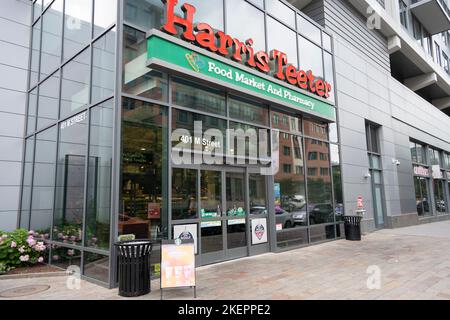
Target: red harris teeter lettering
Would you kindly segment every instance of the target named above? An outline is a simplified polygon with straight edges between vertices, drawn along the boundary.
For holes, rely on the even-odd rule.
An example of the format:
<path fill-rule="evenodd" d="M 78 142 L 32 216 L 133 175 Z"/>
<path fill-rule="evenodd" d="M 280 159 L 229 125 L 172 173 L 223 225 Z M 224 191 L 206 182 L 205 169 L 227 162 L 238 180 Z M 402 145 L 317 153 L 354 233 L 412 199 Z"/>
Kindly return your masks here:
<path fill-rule="evenodd" d="M 181 8 L 184 13 L 184 18 L 175 15 L 174 10 L 179 0 L 162 0 L 166 5 L 166 22 L 162 29 L 163 31 L 172 35 L 178 35 L 177 27 L 182 28 L 183 32 L 180 37 L 186 41 L 193 43 L 203 48 L 238 62 L 244 62 L 248 66 L 256 69 L 264 73 L 272 74 L 275 77 L 290 84 L 311 92 L 323 98 L 329 98 L 332 88 L 331 84 L 322 79 L 315 76 L 312 71 L 299 70 L 294 66 L 288 63 L 288 58 L 286 54 L 278 50 L 272 50 L 269 54 L 263 51 L 254 52 L 253 46 L 253 40 L 249 39 L 244 42 L 230 36 L 221 31 L 214 31 L 210 25 L 206 23 L 199 23 L 194 26 L 194 15 L 196 11 L 195 7 L 187 3 L 183 4 Z M 275 70 L 270 70 L 272 65 Z"/>

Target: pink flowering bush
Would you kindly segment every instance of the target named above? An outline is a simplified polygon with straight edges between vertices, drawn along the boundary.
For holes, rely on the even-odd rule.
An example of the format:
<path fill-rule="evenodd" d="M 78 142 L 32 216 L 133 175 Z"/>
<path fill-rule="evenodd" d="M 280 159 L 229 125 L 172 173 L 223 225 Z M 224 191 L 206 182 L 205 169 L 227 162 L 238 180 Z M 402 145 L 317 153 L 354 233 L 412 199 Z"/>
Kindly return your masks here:
<path fill-rule="evenodd" d="M 19 267 L 31 266 L 39 263 L 43 263 L 47 254 L 47 247 L 43 241 L 36 239 L 39 235 L 32 231 L 28 231 L 23 229 L 19 229 L 9 233 L 0 231 L 0 273 L 4 273 Z"/>

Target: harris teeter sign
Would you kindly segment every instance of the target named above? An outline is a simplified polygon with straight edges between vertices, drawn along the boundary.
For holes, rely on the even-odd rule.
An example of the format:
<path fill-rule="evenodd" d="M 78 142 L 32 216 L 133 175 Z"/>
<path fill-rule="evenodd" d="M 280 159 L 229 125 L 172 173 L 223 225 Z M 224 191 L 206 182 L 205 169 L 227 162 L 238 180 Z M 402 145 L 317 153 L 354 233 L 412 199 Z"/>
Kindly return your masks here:
<path fill-rule="evenodd" d="M 250 71 L 247 71 L 248 67 L 242 66 L 235 62 L 223 62 L 228 61 L 220 57 L 215 58 L 212 53 L 177 39 L 158 30 L 152 30 L 148 33 L 147 46 L 147 66 L 151 68 L 161 68 L 182 73 L 208 81 L 224 85 L 249 94 L 300 110 L 320 116 L 332 121 L 336 121 L 336 110 L 331 104 L 324 101 L 302 93 L 297 90 L 292 89 L 285 85 L 280 81 L 272 81 L 267 79 L 268 77 L 259 76 Z"/>

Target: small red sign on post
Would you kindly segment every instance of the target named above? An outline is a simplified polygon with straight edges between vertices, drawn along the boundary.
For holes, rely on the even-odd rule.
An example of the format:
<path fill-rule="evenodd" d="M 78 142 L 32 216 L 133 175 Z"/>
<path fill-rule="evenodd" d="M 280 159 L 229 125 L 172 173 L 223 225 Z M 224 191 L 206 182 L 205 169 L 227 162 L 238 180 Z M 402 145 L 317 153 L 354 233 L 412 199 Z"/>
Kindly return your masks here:
<path fill-rule="evenodd" d="M 357 208 L 358 210 L 362 210 L 363 208 L 363 198 L 362 196 L 358 196 L 357 203 Z"/>

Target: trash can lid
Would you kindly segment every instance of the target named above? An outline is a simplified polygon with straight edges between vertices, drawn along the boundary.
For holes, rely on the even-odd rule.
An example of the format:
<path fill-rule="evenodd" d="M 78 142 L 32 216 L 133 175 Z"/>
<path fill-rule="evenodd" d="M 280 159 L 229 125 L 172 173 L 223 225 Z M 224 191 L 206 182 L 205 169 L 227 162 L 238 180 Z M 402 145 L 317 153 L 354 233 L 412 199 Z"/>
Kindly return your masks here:
<path fill-rule="evenodd" d="M 126 246 L 143 245 L 148 245 L 153 243 L 152 241 L 146 240 L 131 240 L 127 241 L 117 242 L 113 245 L 118 246 Z"/>

